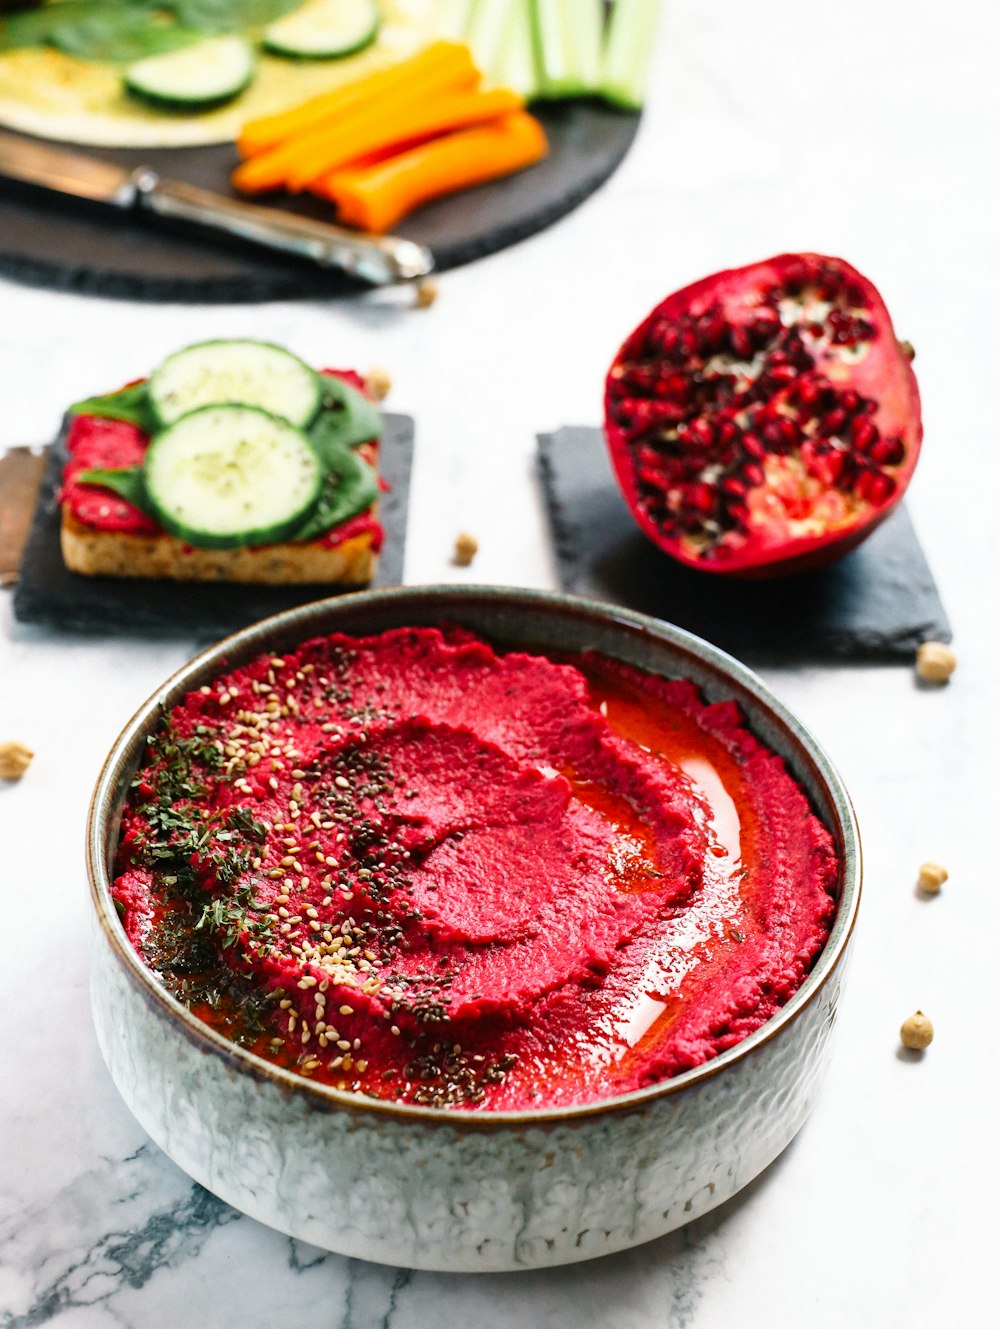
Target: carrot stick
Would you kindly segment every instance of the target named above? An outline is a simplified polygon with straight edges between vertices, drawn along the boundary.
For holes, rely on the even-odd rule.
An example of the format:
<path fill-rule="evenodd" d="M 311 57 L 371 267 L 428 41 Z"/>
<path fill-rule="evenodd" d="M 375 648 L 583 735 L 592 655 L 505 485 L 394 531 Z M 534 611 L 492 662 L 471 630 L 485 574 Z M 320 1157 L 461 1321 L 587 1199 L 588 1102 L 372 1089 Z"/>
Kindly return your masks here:
<path fill-rule="evenodd" d="M 371 103 L 365 102 L 344 116 L 313 131 L 284 141 L 272 149 L 242 163 L 232 174 L 233 185 L 243 193 L 255 194 L 282 187 L 298 190 L 306 186 L 312 178 L 393 144 L 399 137 L 396 126 L 428 114 L 429 109 L 460 98 L 464 101 L 481 96 L 475 88 L 464 85 L 465 75 L 459 75 L 461 84 L 431 88 L 422 82 L 413 83 Z M 487 107 L 480 108 L 483 119 L 510 108 L 498 105 L 491 110 Z M 473 70 L 470 76 L 478 84 L 479 72 Z"/>
<path fill-rule="evenodd" d="M 314 187 L 315 192 L 336 202 L 341 220 L 376 234 L 390 229 L 410 211 L 433 198 L 510 174 L 539 160 L 547 150 L 546 136 L 539 122 L 527 112 L 519 111 L 502 117 L 492 123 L 454 132 L 399 154 L 367 169 L 350 169 L 329 174 Z"/>
<path fill-rule="evenodd" d="M 254 156 L 275 146 L 283 140 L 309 132 L 365 102 L 393 92 L 408 85 L 447 86 L 462 74 L 471 75 L 474 67 L 468 47 L 456 42 L 435 42 L 408 59 L 349 83 L 283 112 L 247 122 L 240 132 L 237 145 L 242 157 Z"/>
<path fill-rule="evenodd" d="M 240 191 L 251 192 L 273 187 L 277 179 L 292 191 L 300 191 L 320 177 L 393 145 L 410 145 L 413 141 L 495 118 L 522 106 L 521 97 L 507 89 L 496 89 L 489 92 L 450 92 L 438 97 L 412 96 L 386 104 L 380 103 L 346 119 L 334 129 L 322 129 L 245 163 L 234 173 L 233 182 Z"/>

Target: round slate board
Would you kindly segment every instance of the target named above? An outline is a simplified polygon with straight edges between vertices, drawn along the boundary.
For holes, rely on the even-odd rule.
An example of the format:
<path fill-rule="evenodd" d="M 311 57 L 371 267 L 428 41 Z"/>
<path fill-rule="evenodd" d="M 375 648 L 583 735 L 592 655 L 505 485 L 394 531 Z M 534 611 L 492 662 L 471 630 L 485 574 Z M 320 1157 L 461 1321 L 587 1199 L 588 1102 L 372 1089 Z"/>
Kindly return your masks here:
<path fill-rule="evenodd" d="M 83 292 L 153 300 L 248 301 L 335 295 L 358 288 L 342 275 L 244 243 L 112 210 L 81 205 L 0 180 L 0 271 L 16 278 Z M 574 101 L 533 107 L 550 137 L 549 157 L 527 171 L 425 206 L 397 228 L 397 234 L 429 246 L 441 271 L 500 250 L 550 225 L 590 196 L 612 173 L 628 151 L 640 119 L 599 102 Z M 147 164 L 164 176 L 230 194 L 229 175 L 238 158 L 232 145 L 212 147 L 147 150 L 86 149 L 92 155 L 131 168 Z M 291 211 L 331 220 L 330 206 L 309 197 L 287 200 Z"/>

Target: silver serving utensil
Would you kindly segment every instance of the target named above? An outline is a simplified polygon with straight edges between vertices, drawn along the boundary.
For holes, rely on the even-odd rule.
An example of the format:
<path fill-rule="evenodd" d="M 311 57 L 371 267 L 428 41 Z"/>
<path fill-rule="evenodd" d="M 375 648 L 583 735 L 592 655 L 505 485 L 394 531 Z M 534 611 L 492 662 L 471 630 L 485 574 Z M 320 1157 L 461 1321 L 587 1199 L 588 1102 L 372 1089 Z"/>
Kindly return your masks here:
<path fill-rule="evenodd" d="M 218 194 L 198 186 L 162 178 L 155 170 L 143 166 L 129 170 L 104 161 L 0 130 L 0 176 L 62 194 L 127 211 L 139 209 L 162 217 L 186 221 L 309 260 L 322 267 L 336 267 L 367 283 L 381 285 L 414 280 L 432 272 L 434 258 L 425 246 L 393 236 L 365 237 L 340 227 Z"/>

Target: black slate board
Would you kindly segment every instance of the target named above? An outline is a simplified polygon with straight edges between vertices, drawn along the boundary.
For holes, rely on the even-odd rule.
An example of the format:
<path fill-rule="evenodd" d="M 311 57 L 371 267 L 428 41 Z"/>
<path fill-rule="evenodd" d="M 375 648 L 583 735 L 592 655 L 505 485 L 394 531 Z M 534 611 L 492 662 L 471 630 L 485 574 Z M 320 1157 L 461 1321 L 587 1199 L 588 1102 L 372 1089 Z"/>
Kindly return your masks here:
<path fill-rule="evenodd" d="M 21 622 L 42 624 L 68 631 L 166 637 L 196 636 L 199 640 L 216 639 L 271 614 L 307 602 L 360 588 L 313 585 L 271 587 L 221 583 L 182 583 L 159 580 L 86 577 L 68 571 L 62 559 L 59 541 L 60 513 L 56 497 L 66 456 L 62 438 L 49 451 L 34 518 L 22 559 L 14 600 L 14 616 Z M 373 586 L 397 585 L 402 581 L 414 432 L 410 417 L 388 414 L 379 455 L 379 471 L 391 488 L 380 498 L 380 519 L 386 533 Z"/>
<path fill-rule="evenodd" d="M 342 274 L 240 242 L 110 209 L 81 205 L 0 179 L 0 271 L 18 279 L 70 290 L 136 299 L 227 302 L 332 296 L 359 289 Z M 581 203 L 611 175 L 626 154 L 638 128 L 639 116 L 591 100 L 533 106 L 550 139 L 550 155 L 528 171 L 427 205 L 400 224 L 395 233 L 431 247 L 439 271 L 454 267 L 502 249 L 547 227 Z M 163 175 L 232 195 L 229 175 L 238 158 L 233 146 L 147 150 L 82 149 L 61 145 L 132 169 L 147 164 Z M 306 196 L 281 201 L 290 211 L 332 221 L 331 207 Z"/>
<path fill-rule="evenodd" d="M 538 437 L 539 463 L 563 590 L 620 604 L 681 626 L 732 653 L 768 662 L 819 660 L 834 657 L 855 660 L 905 660 L 910 662 L 921 640 L 951 640 L 949 621 L 907 511 L 902 505 L 861 547 L 826 569 L 770 581 L 740 581 L 685 569 L 655 547 L 635 524 L 615 482 L 600 429 L 569 426 Z"/>

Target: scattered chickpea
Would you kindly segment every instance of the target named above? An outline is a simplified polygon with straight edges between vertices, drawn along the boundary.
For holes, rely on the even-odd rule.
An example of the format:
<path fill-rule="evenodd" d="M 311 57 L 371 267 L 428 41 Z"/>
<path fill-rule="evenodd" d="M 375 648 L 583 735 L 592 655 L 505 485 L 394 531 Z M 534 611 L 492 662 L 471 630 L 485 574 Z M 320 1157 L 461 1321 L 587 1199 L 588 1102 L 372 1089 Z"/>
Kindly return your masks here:
<path fill-rule="evenodd" d="M 929 641 L 921 644 L 917 650 L 916 669 L 920 679 L 935 684 L 943 684 L 947 682 L 957 666 L 957 658 L 955 653 L 949 646 L 940 642 Z"/>
<path fill-rule="evenodd" d="M 917 885 L 921 891 L 928 894 L 937 894 L 948 877 L 948 871 L 942 865 L 929 861 L 923 863 L 920 868 Z"/>
<path fill-rule="evenodd" d="M 900 1040 L 904 1047 L 916 1051 L 921 1051 L 927 1048 L 933 1040 L 934 1033 L 932 1023 L 928 1017 L 918 1010 L 904 1021 L 900 1029 Z"/>
<path fill-rule="evenodd" d="M 439 285 L 436 279 L 431 276 L 418 282 L 415 288 L 415 303 L 417 308 L 429 308 L 436 302 L 439 292 Z"/>
<path fill-rule="evenodd" d="M 365 378 L 365 387 L 369 396 L 378 401 L 384 400 L 387 396 L 391 389 L 392 381 L 390 374 L 383 368 L 375 367 L 368 372 Z"/>
<path fill-rule="evenodd" d="M 28 768 L 34 755 L 33 751 L 23 744 L 16 741 L 0 742 L 0 778 L 8 780 L 16 780 L 21 778 Z"/>
<path fill-rule="evenodd" d="M 463 567 L 471 565 L 478 551 L 479 545 L 475 537 L 468 533 L 462 531 L 455 540 L 453 559 L 455 565 Z"/>

